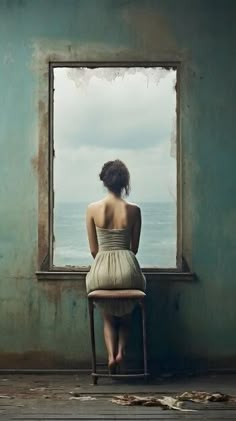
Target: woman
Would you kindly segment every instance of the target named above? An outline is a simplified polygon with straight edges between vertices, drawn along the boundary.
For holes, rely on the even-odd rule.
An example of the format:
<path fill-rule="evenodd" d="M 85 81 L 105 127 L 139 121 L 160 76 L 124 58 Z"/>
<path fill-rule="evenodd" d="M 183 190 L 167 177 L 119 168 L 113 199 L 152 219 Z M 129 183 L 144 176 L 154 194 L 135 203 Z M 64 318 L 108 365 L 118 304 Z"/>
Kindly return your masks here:
<path fill-rule="evenodd" d="M 86 218 L 87 224 L 87 230 L 91 254 L 95 259 L 86 278 L 87 293 L 97 289 L 139 289 L 144 290 L 146 283 L 135 255 L 138 251 L 141 226 L 141 213 L 139 207 L 124 200 L 123 196 L 128 195 L 130 190 L 130 175 L 128 169 L 122 161 L 118 160 L 114 160 L 104 164 L 100 175 L 100 179 L 108 191 L 107 196 L 103 199 L 88 206 Z M 104 337 L 108 355 L 108 365 L 109 371 L 122 361 L 124 356 L 129 329 L 130 317 L 134 306 L 132 302 L 122 300 L 122 302 L 118 301 L 107 302 L 101 303 L 101 308 L 104 320 Z"/>

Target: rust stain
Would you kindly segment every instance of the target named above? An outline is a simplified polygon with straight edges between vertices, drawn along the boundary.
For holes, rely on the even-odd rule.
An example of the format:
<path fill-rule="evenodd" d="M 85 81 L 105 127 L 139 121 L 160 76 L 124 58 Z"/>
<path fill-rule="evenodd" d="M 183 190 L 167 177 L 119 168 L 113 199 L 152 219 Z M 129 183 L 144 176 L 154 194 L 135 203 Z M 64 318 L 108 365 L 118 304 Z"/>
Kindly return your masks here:
<path fill-rule="evenodd" d="M 147 50 L 151 49 L 152 51 L 167 50 L 176 50 L 176 41 L 171 29 L 171 26 L 165 18 L 161 14 L 159 11 L 153 8 L 143 7 L 138 8 L 137 5 L 131 5 L 123 9 L 122 16 L 124 20 L 130 27 L 134 29 L 138 38 L 142 40 L 144 48 Z"/>
<path fill-rule="evenodd" d="M 39 118 L 39 151 L 38 155 L 37 166 L 39 181 L 39 210 L 38 233 L 38 241 L 39 247 L 38 260 L 39 268 L 44 260 L 47 258 L 48 252 L 48 187 L 49 189 L 48 182 L 48 114 L 46 106 L 43 100 L 39 100 L 38 106 Z"/>
<path fill-rule="evenodd" d="M 47 112 L 45 103 L 41 100 L 40 100 L 38 105 L 39 117 L 39 146 L 38 167 L 39 173 L 41 178 L 43 178 L 44 183 L 47 179 L 47 171 L 45 171 L 45 167 L 46 169 L 48 165 L 48 158 L 47 160 L 48 152 L 48 138 L 47 140 L 48 132 L 48 112 Z"/>
<path fill-rule="evenodd" d="M 38 260 L 39 266 L 42 270 L 44 265 L 44 268 L 47 262 L 48 254 L 48 245 L 47 234 L 48 232 L 46 228 L 47 220 L 47 215 L 45 215 L 45 223 L 42 219 L 42 214 L 39 218 L 38 231 L 38 241 L 39 247 Z"/>
<path fill-rule="evenodd" d="M 56 303 L 61 302 L 62 295 L 65 289 L 68 289 L 68 286 L 64 286 L 62 282 L 53 281 L 49 283 L 44 283 L 41 285 L 43 292 L 45 292 L 47 296 L 48 301 L 51 302 Z"/>
<path fill-rule="evenodd" d="M 76 293 L 78 293 L 77 297 L 85 297 L 87 296 L 85 287 L 81 288 L 81 283 L 73 281 L 51 281 L 49 282 L 44 282 L 40 283 L 41 289 L 46 295 L 49 302 L 56 304 L 60 303 L 62 298 L 63 293 L 66 291 L 72 290 L 73 294 L 76 298 Z"/>
<path fill-rule="evenodd" d="M 38 156 L 39 155 L 35 156 L 32 158 L 31 159 L 31 164 L 35 175 L 36 174 L 37 176 L 38 172 Z"/>

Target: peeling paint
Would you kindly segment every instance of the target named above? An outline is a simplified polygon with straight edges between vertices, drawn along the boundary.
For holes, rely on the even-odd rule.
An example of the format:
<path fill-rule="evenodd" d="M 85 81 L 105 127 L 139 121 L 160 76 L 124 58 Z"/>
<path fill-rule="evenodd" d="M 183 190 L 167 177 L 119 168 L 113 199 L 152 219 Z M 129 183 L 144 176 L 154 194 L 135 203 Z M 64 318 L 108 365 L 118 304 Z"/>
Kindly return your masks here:
<path fill-rule="evenodd" d="M 31 69 L 42 76 L 42 72 L 48 71 L 48 62 L 76 62 L 111 61 L 136 60 L 142 60 L 142 56 L 138 53 L 124 46 L 119 48 L 115 47 L 112 48 L 105 44 L 93 43 L 88 43 L 84 45 L 78 42 L 66 41 L 60 41 L 42 40 L 35 41 L 32 46 L 33 51 L 32 60 L 30 64 Z"/>
<path fill-rule="evenodd" d="M 148 338 L 150 361 L 170 367 L 185 367 L 188 360 L 192 368 L 200 360 L 219 368 L 234 366 L 236 353 L 235 322 L 235 284 L 234 280 L 235 244 L 235 128 L 234 124 L 235 80 L 234 58 L 236 29 L 234 24 L 235 4 L 231 1 L 225 9 L 217 1 L 213 8 L 210 0 L 198 1 L 193 8 L 186 2 L 179 2 L 177 9 L 175 0 L 151 0 L 147 2 L 132 1 L 109 5 L 107 1 L 101 0 L 91 13 L 89 2 L 58 2 L 56 9 L 51 1 L 47 3 L 47 14 L 40 2 L 2 1 L 0 18 L 1 38 L 0 48 L 2 64 L 1 74 L 3 106 L 0 128 L 1 158 L 0 174 L 1 178 L 0 234 L 0 317 L 1 345 L 0 343 L 1 368 L 77 367 L 90 366 L 90 341 L 86 315 L 87 309 L 82 280 L 63 286 L 48 281 L 43 285 L 35 279 L 34 272 L 37 268 L 33 257 L 37 240 L 43 245 L 39 255 L 39 264 L 47 257 L 48 219 L 48 180 L 47 176 L 48 158 L 48 62 L 114 61 L 181 62 L 180 101 L 180 128 L 182 144 L 182 183 L 184 236 L 183 241 L 183 253 L 187 262 L 198 275 L 198 282 L 180 285 L 153 280 L 148 283 Z M 98 354 L 102 359 L 105 355 L 102 340 L 100 319 L 96 318 L 96 331 L 98 335 Z M 39 216 L 35 209 L 38 192 Z"/>
<path fill-rule="evenodd" d="M 121 78 L 123 79 L 125 75 L 134 75 L 138 72 L 140 72 L 140 66 L 142 69 L 142 73 L 146 78 L 148 87 L 150 78 L 157 86 L 161 79 L 165 77 L 168 69 L 161 67 L 154 67 L 156 68 L 148 67 L 143 67 L 141 63 L 139 67 L 119 67 L 109 68 L 99 67 L 91 69 L 87 67 L 77 67 L 69 68 L 67 71 L 68 78 L 74 81 L 75 84 L 78 88 L 87 86 L 93 76 L 99 79 L 104 79 L 110 82 L 114 81 L 117 78 Z"/>

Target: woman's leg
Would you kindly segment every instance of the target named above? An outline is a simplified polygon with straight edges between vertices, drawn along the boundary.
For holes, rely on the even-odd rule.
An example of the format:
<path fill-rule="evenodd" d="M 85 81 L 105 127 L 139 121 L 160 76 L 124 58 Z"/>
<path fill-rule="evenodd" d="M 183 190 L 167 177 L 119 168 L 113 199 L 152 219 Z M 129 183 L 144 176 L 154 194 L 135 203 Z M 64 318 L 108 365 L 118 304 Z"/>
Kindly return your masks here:
<path fill-rule="evenodd" d="M 129 314 L 124 316 L 119 319 L 118 338 L 118 350 L 115 360 L 118 364 L 122 361 L 125 354 L 126 346 L 129 334 L 130 328 L 131 318 L 131 314 Z"/>
<path fill-rule="evenodd" d="M 103 313 L 104 321 L 104 337 L 107 350 L 108 354 L 108 367 L 111 368 L 115 365 L 116 361 L 115 360 L 115 356 L 117 348 L 117 333 L 114 316 L 111 315 L 106 313 Z"/>

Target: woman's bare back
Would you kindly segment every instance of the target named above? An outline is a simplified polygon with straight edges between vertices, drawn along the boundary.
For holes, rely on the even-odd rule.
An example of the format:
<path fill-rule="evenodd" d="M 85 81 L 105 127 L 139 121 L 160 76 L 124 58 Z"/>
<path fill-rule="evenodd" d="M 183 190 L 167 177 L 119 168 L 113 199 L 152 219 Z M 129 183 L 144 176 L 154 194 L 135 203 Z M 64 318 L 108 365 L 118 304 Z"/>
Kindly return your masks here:
<path fill-rule="evenodd" d="M 121 199 L 114 199 L 110 200 L 104 199 L 100 201 L 93 204 L 93 212 L 95 225 L 104 229 L 117 229 L 132 228 L 135 222 L 137 215 L 138 207 Z"/>
<path fill-rule="evenodd" d="M 129 203 L 121 199 L 109 195 L 108 197 L 98 202 L 93 203 L 88 207 L 87 216 L 87 227 L 91 253 L 95 259 L 86 278 L 86 287 L 88 292 L 98 289 L 139 289 L 144 290 L 146 283 L 145 278 L 135 256 L 138 250 L 141 222 L 140 209 L 135 205 Z M 133 308 L 133 304 L 126 300 L 115 304 L 108 302 L 102 307 L 106 312 L 120 317 L 131 312 Z"/>
<path fill-rule="evenodd" d="M 141 226 L 141 215 L 140 208 L 136 205 L 125 201 L 125 200 L 110 195 L 105 198 L 97 202 L 92 203 L 88 208 L 87 213 L 87 225 L 89 236 L 91 252 L 96 254 L 98 250 L 96 240 L 96 227 L 107 229 L 129 229 L 131 234 L 131 250 L 136 254 L 138 250 L 139 241 Z"/>

